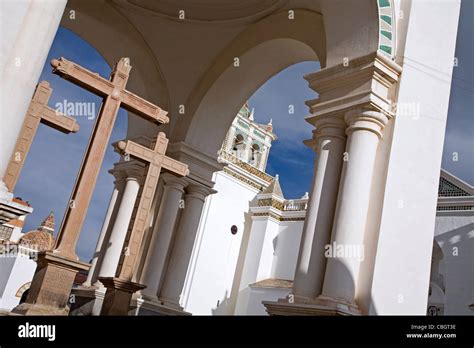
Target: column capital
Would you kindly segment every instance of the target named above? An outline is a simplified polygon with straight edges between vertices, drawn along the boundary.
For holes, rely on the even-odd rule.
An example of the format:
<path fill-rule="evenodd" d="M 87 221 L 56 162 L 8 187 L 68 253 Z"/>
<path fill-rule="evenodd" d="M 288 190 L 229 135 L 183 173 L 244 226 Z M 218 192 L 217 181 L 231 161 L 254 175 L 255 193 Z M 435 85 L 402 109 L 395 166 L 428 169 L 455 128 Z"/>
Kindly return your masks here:
<path fill-rule="evenodd" d="M 213 189 L 200 184 L 194 183 L 190 183 L 186 188 L 186 197 L 193 197 L 201 200 L 204 201 L 207 196 L 211 194 L 217 193 L 217 191 Z"/>
<path fill-rule="evenodd" d="M 125 181 L 128 179 L 139 181 L 141 181 L 143 177 L 146 165 L 143 163 L 134 159 L 130 159 L 129 161 L 122 161 L 114 164 L 114 168 L 108 171 L 115 177 L 117 184 Z"/>
<path fill-rule="evenodd" d="M 368 108 L 376 110 L 390 117 L 394 117 L 392 102 L 395 98 L 395 88 L 402 70 L 400 66 L 378 52 L 373 53 L 350 60 L 334 66 L 328 67 L 314 73 L 304 76 L 311 88 L 319 94 L 319 98 L 306 102 L 312 115 L 306 119 L 311 124 L 315 116 L 328 115 L 344 113 L 355 108 Z"/>
<path fill-rule="evenodd" d="M 346 139 L 346 131 L 347 125 L 344 119 L 344 114 L 335 114 L 331 115 L 316 116 L 312 118 L 311 122 L 315 127 L 312 133 L 313 134 L 312 138 L 304 141 L 304 144 L 310 147 L 317 152 L 318 145 L 321 139 L 333 138 Z"/>
<path fill-rule="evenodd" d="M 382 138 L 382 132 L 389 119 L 384 113 L 368 109 L 355 109 L 349 111 L 345 113 L 344 118 L 348 126 L 345 134 L 349 134 L 354 131 L 359 130 L 364 130 L 372 132 L 376 134 L 380 138 Z"/>
<path fill-rule="evenodd" d="M 185 187 L 187 187 L 189 183 L 188 180 L 182 177 L 179 177 L 170 173 L 166 172 L 166 173 L 161 174 L 160 178 L 162 178 L 165 184 L 165 187 L 169 188 L 173 188 L 182 192 L 184 192 Z"/>

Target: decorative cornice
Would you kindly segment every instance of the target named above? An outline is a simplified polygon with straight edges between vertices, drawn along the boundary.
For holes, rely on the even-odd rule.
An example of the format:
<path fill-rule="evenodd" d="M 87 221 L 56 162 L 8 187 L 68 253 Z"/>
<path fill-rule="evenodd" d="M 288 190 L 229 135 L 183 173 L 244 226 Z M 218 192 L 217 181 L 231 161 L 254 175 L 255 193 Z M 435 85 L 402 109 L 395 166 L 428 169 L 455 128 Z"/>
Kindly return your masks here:
<path fill-rule="evenodd" d="M 389 117 L 394 117 L 392 102 L 395 92 L 395 87 L 401 73 L 401 67 L 379 52 L 372 53 L 304 76 L 311 88 L 319 94 L 319 98 L 305 102 L 310 109 L 311 115 L 305 119 L 310 123 L 314 124 L 321 115 L 339 115 L 352 109 L 363 108 L 378 111 Z"/>
<path fill-rule="evenodd" d="M 261 191 L 266 187 L 240 174 L 228 167 L 224 167 L 223 169 L 224 173 L 228 174 L 229 175 L 243 183 L 248 185 L 256 189 Z"/>
<path fill-rule="evenodd" d="M 221 150 L 218 155 L 218 161 L 221 163 L 227 163 L 232 164 L 257 177 L 269 183 L 273 180 L 272 176 L 245 162 L 239 159 L 233 155 L 225 151 Z"/>
<path fill-rule="evenodd" d="M 212 179 L 214 172 L 222 170 L 224 166 L 214 158 L 196 150 L 192 147 L 184 142 L 176 142 L 168 145 L 167 155 L 175 159 L 188 165 L 190 173 L 186 176 L 209 187 L 213 187 L 214 183 Z"/>

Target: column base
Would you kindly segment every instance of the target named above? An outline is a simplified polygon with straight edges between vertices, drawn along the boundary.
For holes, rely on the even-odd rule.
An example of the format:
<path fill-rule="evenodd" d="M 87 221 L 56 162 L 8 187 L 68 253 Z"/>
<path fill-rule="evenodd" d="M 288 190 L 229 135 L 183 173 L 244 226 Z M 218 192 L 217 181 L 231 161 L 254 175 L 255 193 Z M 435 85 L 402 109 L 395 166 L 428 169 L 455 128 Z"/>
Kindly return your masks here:
<path fill-rule="evenodd" d="M 178 305 L 159 300 L 160 299 L 151 299 L 142 297 L 137 300 L 137 310 L 136 315 L 145 316 L 188 316 L 192 315 L 192 314 L 183 310 L 183 308 Z"/>
<path fill-rule="evenodd" d="M 76 274 L 81 270 L 88 270 L 90 266 L 89 264 L 63 257 L 60 254 L 53 251 L 46 251 L 38 253 L 37 267 L 26 302 L 15 307 L 11 312 L 24 315 L 68 315 L 69 311 L 69 298 Z"/>
<path fill-rule="evenodd" d="M 120 315 L 125 316 L 129 313 L 132 296 L 135 292 L 145 288 L 146 286 L 144 285 L 115 277 L 100 277 L 99 280 L 107 288 L 105 295 L 100 315 Z"/>
<path fill-rule="evenodd" d="M 72 289 L 71 295 L 74 295 L 74 301 L 75 302 L 71 303 L 70 315 L 75 316 L 96 316 L 100 315 L 101 310 L 106 292 L 106 288 L 100 283 L 98 282 L 91 286 L 81 286 L 77 288 Z"/>
<path fill-rule="evenodd" d="M 293 303 L 291 303 L 286 299 L 280 299 L 276 302 L 262 301 L 269 315 L 276 315 L 281 316 L 285 315 L 314 316 L 356 316 L 363 315 L 357 304 L 341 299 L 337 299 L 320 295 L 317 299 L 304 299 L 297 297 L 295 298 Z"/>

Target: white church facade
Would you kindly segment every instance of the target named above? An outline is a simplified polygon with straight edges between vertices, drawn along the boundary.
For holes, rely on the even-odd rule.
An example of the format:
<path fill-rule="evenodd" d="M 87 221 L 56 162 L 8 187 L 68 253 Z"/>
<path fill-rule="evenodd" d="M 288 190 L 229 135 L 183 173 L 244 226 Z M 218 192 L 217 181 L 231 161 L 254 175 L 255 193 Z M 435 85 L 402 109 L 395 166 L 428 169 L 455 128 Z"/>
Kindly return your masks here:
<path fill-rule="evenodd" d="M 219 161 L 226 166 L 213 175 L 215 193 L 206 198 L 184 283 L 179 299 L 180 310 L 187 314 L 200 315 L 268 315 L 264 303 L 294 296 L 292 290 L 308 202 L 308 193 L 301 198 L 285 199 L 277 176 L 273 177 L 265 172 L 266 166 L 272 143 L 278 138 L 273 132 L 271 121 L 265 126 L 254 121 L 254 109 L 250 110 L 247 103 L 240 110 L 226 136 L 219 154 Z M 474 281 L 473 277 L 474 251 L 473 235 L 474 217 L 474 188 L 442 169 L 440 176 L 430 280 L 427 315 L 474 315 Z M 29 287 L 36 267 L 34 255 L 38 251 L 52 246 L 55 219 L 51 213 L 38 229 L 24 234 L 21 230 L 26 214 L 19 220 L 12 220 L 2 225 L 2 254 L 8 254 L 10 245 L 18 246 L 20 251 L 17 256 L 0 258 L 1 274 L 7 277 L 0 282 L 1 295 L 0 310 L 9 311 L 19 304 L 22 296 Z M 79 301 L 79 306 L 73 306 L 72 315 L 93 315 L 99 313 L 105 291 L 104 287 L 89 291 L 90 283 L 74 288 L 73 294 L 87 298 Z M 134 299 L 130 315 L 163 315 L 163 307 L 147 300 L 145 290 L 144 297 L 140 294 Z M 351 252 L 363 262 L 365 249 L 341 250 L 334 243 L 325 247 L 325 257 L 338 257 Z"/>
<path fill-rule="evenodd" d="M 368 0 L 348 1 L 253 0 L 161 1 L 132 1 L 26 0 L 22 2 L 2 2 L 2 32 L 4 39 L 1 49 L 2 93 L 0 152 L 0 215 L 5 240 L 20 241 L 18 233 L 13 231 L 31 210 L 16 200 L 16 184 L 39 123 L 65 133 L 80 131 L 73 115 L 63 115 L 47 105 L 53 93 L 48 83 L 38 81 L 59 25 L 75 33 L 96 49 L 113 69 L 108 77 L 101 76 L 90 66 L 77 64 L 72 56 L 51 59 L 52 74 L 103 99 L 81 162 L 55 242 L 38 252 L 38 260 L 27 298 L 13 308 L 6 301 L 26 287 L 13 276 L 15 267 L 0 260 L 5 270 L 0 289 L 16 284 L 1 296 L 4 309 L 27 315 L 178 315 L 203 314 L 338 315 L 414 315 L 473 314 L 473 187 L 440 169 L 452 81 L 460 5 L 458 0 L 435 1 Z M 303 76 L 314 98 L 305 102 L 310 114 L 304 118 L 313 135 L 305 142 L 316 154 L 310 190 L 304 197 L 284 197 L 278 178 L 265 173 L 272 141 L 278 141 L 271 122 L 258 124 L 245 101 L 266 81 L 289 66 L 306 61 L 319 62 L 320 69 Z M 115 178 L 92 260 L 81 260 L 76 251 L 106 150 L 112 144 L 120 159 L 109 171 Z M 120 107 L 128 113 L 127 137 L 111 144 L 111 134 Z M 77 275 L 88 275 L 81 287 L 76 284 Z"/>
<path fill-rule="evenodd" d="M 241 124 L 242 115 L 252 115 L 244 106 L 235 120 L 224 142 L 221 154 L 222 159 L 227 165 L 224 171 L 215 173 L 217 193 L 207 198 L 193 250 L 192 260 L 189 266 L 180 302 L 186 312 L 201 315 L 267 315 L 263 301 L 274 301 L 291 296 L 308 199 L 307 195 L 301 198 L 285 199 L 277 177 L 271 177 L 265 173 L 265 167 L 251 164 L 252 155 L 239 156 L 234 145 L 244 139 L 248 149 L 253 139 L 239 137 L 243 130 Z M 474 256 L 473 230 L 474 218 L 474 188 L 442 169 L 440 179 L 436 217 L 433 257 L 427 315 L 474 315 Z M 338 253 L 352 252 L 363 261 L 365 251 L 361 249 L 347 250 L 338 250 L 336 245 L 328 244 L 325 249 L 326 257 L 338 257 Z M 251 128 L 262 127 L 250 121 Z"/>

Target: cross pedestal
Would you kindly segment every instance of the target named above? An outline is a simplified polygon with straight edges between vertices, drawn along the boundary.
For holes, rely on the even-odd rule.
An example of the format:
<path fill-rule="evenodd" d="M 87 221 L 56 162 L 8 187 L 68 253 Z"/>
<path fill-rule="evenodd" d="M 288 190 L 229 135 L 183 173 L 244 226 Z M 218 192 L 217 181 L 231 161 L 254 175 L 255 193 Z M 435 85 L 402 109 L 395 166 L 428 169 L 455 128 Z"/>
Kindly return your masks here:
<path fill-rule="evenodd" d="M 129 310 L 130 303 L 133 293 L 143 289 L 147 286 L 141 284 L 115 277 L 101 277 L 100 280 L 107 289 L 102 307 L 101 315 L 127 315 Z"/>
<path fill-rule="evenodd" d="M 69 293 L 74 281 L 76 274 L 81 270 L 87 270 L 90 266 L 86 263 L 72 260 L 63 257 L 53 251 L 43 251 L 38 254 L 37 268 L 34 277 L 36 282 L 32 282 L 26 301 L 13 309 L 13 313 L 28 315 L 67 315 L 69 311 L 68 303 L 69 299 Z"/>

